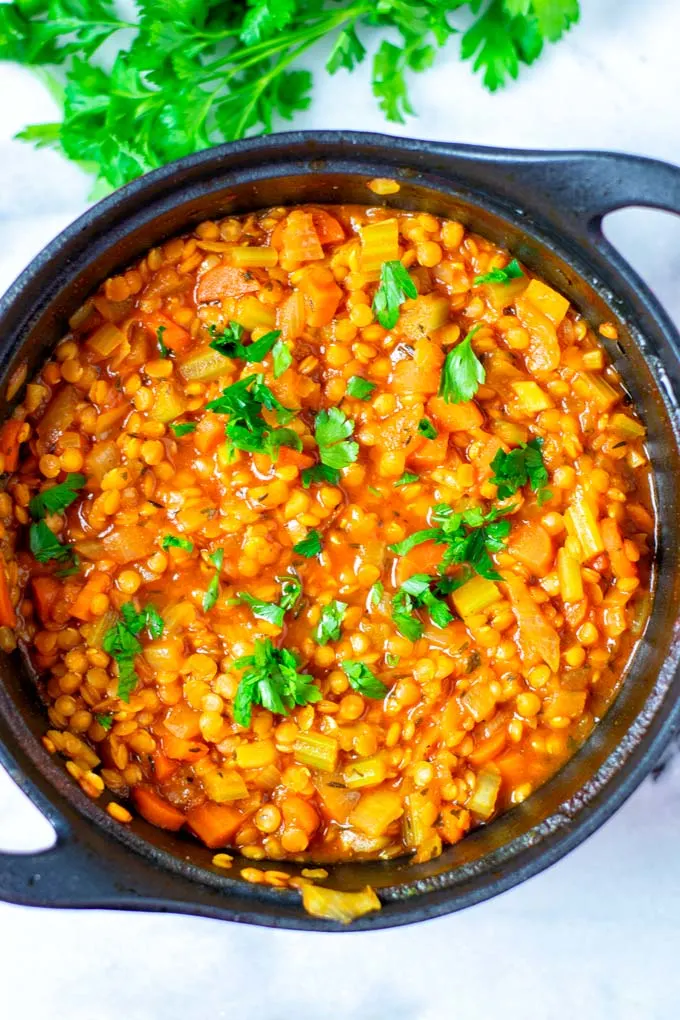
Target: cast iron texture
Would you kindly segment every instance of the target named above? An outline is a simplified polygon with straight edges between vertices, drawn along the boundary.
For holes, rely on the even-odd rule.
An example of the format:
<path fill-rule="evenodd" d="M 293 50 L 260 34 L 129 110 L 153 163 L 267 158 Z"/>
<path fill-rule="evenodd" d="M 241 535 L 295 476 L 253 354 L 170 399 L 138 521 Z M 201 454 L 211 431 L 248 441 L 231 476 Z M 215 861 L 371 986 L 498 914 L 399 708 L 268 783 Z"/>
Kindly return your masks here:
<path fill-rule="evenodd" d="M 136 181 L 95 206 L 59 236 L 31 264 L 0 303 L 0 380 L 25 359 L 31 374 L 62 335 L 68 316 L 106 276 L 123 268 L 146 249 L 204 219 L 275 205 L 314 201 L 380 203 L 454 217 L 505 246 L 569 297 L 594 326 L 607 319 L 619 323 L 621 342 L 609 345 L 610 353 L 646 421 L 655 468 L 661 540 L 658 546 L 656 596 L 651 620 L 614 705 L 585 746 L 551 781 L 519 806 L 427 864 L 415 865 L 404 859 L 387 863 L 343 864 L 331 869 L 329 886 L 354 890 L 370 883 L 378 890 L 384 908 L 355 922 L 349 930 L 365 930 L 413 922 L 457 910 L 493 896 L 547 867 L 582 841 L 619 807 L 657 762 L 679 721 L 678 544 L 680 497 L 679 407 L 680 378 L 679 337 L 651 293 L 604 239 L 600 226 L 604 213 L 629 205 L 648 205 L 680 213 L 680 170 L 664 163 L 612 153 L 546 153 L 483 149 L 352 133 L 293 133 L 226 145 L 185 159 Z M 339 926 L 306 916 L 296 892 L 249 885 L 240 878 L 238 861 L 230 873 L 211 866 L 211 852 L 186 838 L 161 832 L 137 818 L 128 829 L 112 821 L 101 805 L 88 799 L 39 743 L 47 720 L 16 658 L 0 660 L 0 761 L 56 827 L 57 845 L 42 854 L 0 856 L 0 897 L 12 902 L 62 907 L 111 907 L 180 912 L 280 927 L 334 930 Z M 365 185 L 376 176 L 397 177 L 402 190 L 388 199 L 377 199 Z"/>

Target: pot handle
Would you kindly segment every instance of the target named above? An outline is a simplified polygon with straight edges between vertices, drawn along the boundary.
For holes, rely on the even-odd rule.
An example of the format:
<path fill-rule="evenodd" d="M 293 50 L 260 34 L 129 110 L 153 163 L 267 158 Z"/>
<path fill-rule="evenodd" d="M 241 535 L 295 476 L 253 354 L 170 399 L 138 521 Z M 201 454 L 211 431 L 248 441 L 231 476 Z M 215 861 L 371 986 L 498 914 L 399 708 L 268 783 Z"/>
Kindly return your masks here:
<path fill-rule="evenodd" d="M 630 206 L 650 207 L 680 214 L 680 167 L 655 159 L 613 152 L 595 151 L 591 152 L 557 152 L 553 153 L 513 152 L 499 159 L 512 177 L 514 188 L 524 192 L 532 205 L 538 201 L 552 219 L 561 210 L 565 218 L 575 219 L 592 235 L 600 235 L 601 220 L 607 213 Z"/>

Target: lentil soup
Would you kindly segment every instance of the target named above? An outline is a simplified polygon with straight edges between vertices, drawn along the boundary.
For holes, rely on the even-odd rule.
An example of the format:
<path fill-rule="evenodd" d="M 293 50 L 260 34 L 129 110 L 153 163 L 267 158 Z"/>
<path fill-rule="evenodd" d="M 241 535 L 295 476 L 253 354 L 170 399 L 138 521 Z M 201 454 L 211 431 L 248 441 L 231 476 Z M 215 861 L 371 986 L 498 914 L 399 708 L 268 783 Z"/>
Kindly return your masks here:
<path fill-rule="evenodd" d="M 51 721 L 44 745 L 65 757 L 70 774 L 122 824 L 132 820 L 127 801 L 150 823 L 174 831 L 185 828 L 210 848 L 236 848 L 248 858 L 338 860 L 410 853 L 423 862 L 531 793 L 575 752 L 608 708 L 650 610 L 654 524 L 645 431 L 594 332 L 567 300 L 501 249 L 456 222 L 383 208 L 305 206 L 208 222 L 150 252 L 127 272 L 109 279 L 71 319 L 71 328 L 0 432 L 6 488 L 0 495 L 0 645 L 9 651 L 18 643 L 31 661 Z M 378 194 L 397 190 L 393 182 L 375 181 Z M 615 326 L 604 322 L 599 333 L 615 340 Z"/>

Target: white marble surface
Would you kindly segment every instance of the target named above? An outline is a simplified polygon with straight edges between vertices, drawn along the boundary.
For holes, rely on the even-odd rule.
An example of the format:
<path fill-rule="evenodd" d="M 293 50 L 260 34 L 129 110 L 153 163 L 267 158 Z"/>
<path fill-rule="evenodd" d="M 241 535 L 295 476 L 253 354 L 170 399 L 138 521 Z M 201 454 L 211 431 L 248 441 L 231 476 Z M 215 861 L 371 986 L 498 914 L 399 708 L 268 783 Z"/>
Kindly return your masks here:
<path fill-rule="evenodd" d="M 470 911 L 411 928 L 359 936 L 272 932 L 189 918 L 99 912 L 39 911 L 0 904 L 0 1015 L 28 1020 L 196 1020 L 203 1017 L 275 1020 L 420 1020 L 490 1020 L 500 1015 L 509 1020 L 670 1020 L 678 1015 L 680 998 L 680 762 L 677 758 L 656 783 L 648 780 L 608 824 L 569 857 L 521 887 Z M 482 144 L 555 148 L 619 148 L 680 162 L 678 123 L 680 4 L 675 0 L 582 0 L 585 15 L 578 29 L 505 93 L 488 97 L 457 60 L 454 42 L 431 74 L 414 82 L 413 95 L 421 119 L 411 121 L 402 133 Z M 26 72 L 0 64 L 0 289 L 4 289 L 33 254 L 87 205 L 88 183 L 80 171 L 51 153 L 38 153 L 10 139 L 25 122 L 52 118 L 54 110 L 41 85 Z M 647 210 L 617 213 L 608 223 L 609 233 L 680 321 L 680 220 Z M 366 94 L 366 75 L 318 84 L 318 100 L 301 122 L 304 127 L 386 129 Z M 30 848 L 48 843 L 48 825 L 0 773 L 0 848 Z"/>

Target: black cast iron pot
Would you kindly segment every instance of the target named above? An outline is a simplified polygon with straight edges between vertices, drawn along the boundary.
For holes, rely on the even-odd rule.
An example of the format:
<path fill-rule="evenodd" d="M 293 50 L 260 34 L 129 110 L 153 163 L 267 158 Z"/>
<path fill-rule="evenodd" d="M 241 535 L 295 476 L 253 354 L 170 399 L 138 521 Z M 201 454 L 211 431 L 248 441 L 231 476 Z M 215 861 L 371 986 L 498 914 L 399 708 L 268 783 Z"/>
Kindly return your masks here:
<path fill-rule="evenodd" d="M 647 423 L 655 476 L 659 529 L 655 602 L 647 630 L 631 662 L 620 694 L 587 743 L 559 773 L 525 802 L 428 863 L 415 865 L 405 858 L 387 863 L 342 864 L 330 869 L 329 886 L 352 890 L 370 884 L 378 890 L 384 908 L 355 922 L 350 931 L 400 925 L 458 910 L 509 888 L 558 860 L 600 826 L 626 799 L 657 762 L 680 721 L 680 639 L 678 634 L 680 501 L 680 337 L 648 289 L 604 239 L 600 226 L 604 213 L 629 205 L 652 206 L 680 213 L 680 170 L 660 162 L 609 153 L 549 153 L 480 149 L 354 133 L 292 133 L 223 146 L 189 157 L 132 183 L 96 205 L 52 242 L 31 264 L 0 303 L 0 380 L 27 358 L 30 376 L 64 332 L 67 318 L 105 277 L 120 270 L 151 247 L 203 220 L 273 205 L 319 202 L 383 203 L 455 218 L 506 247 L 570 299 L 595 327 L 606 319 L 619 324 L 620 342 L 609 345 L 611 357 Z M 238 863 L 227 873 L 211 865 L 212 852 L 183 837 L 163 832 L 136 818 L 129 828 L 116 823 L 71 780 L 60 761 L 47 755 L 40 742 L 47 718 L 17 657 L 0 660 L 0 761 L 56 828 L 57 845 L 42 854 L 0 855 L 0 898 L 16 903 L 66 907 L 109 907 L 180 912 L 272 926 L 329 930 L 339 926 L 306 916 L 297 892 L 252 885 L 241 879 Z M 374 177 L 395 177 L 402 189 L 388 199 L 377 199 L 365 185 Z M 296 865 L 275 865 L 295 873 Z"/>

